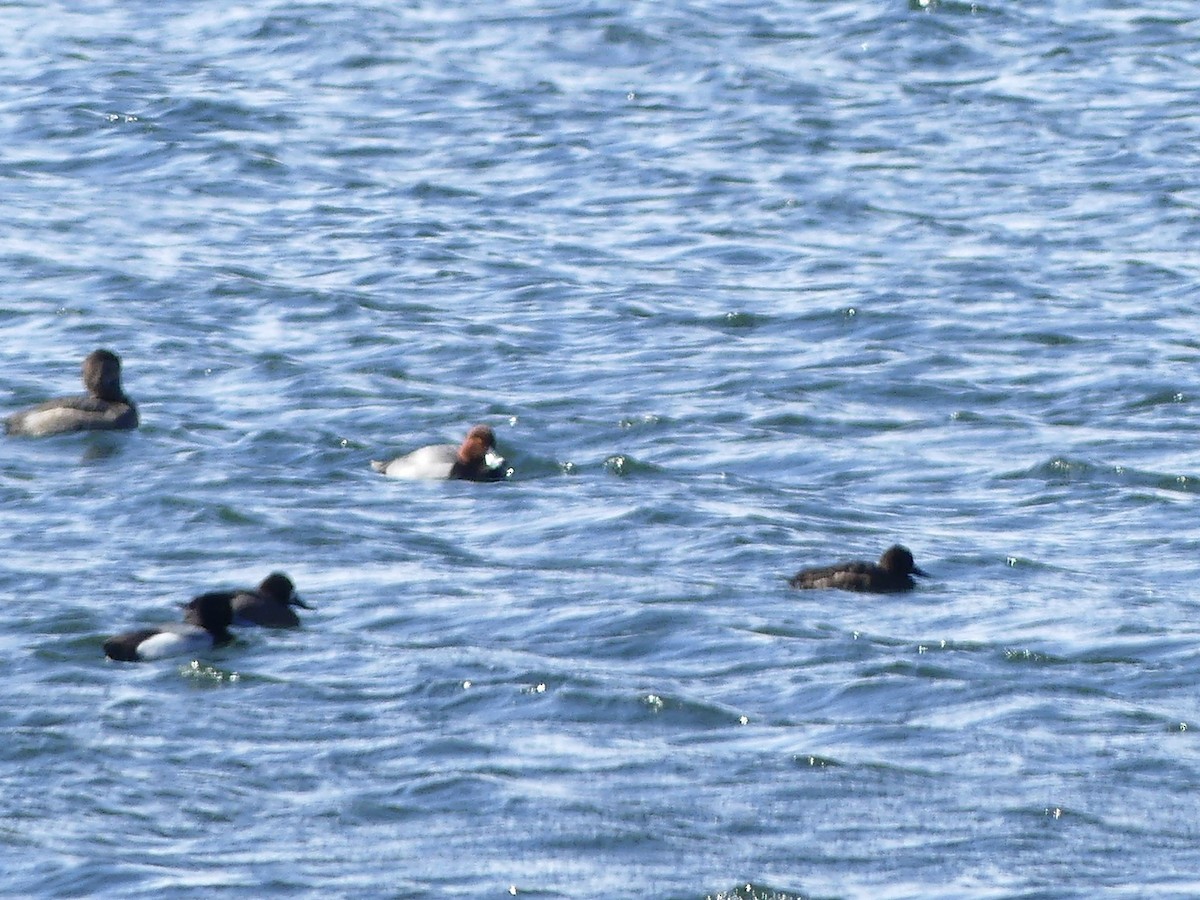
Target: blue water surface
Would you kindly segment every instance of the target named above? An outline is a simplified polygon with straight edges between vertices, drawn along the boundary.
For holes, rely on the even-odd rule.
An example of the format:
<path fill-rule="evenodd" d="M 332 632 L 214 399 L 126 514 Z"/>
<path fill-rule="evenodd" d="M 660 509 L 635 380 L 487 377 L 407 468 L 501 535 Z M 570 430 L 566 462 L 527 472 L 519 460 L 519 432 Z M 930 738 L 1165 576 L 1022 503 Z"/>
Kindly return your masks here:
<path fill-rule="evenodd" d="M 20 897 L 931 898 L 1179 897 L 1200 895 L 1200 625 L 1197 620 L 1200 399 L 1200 11 L 1191 3 L 742 0 L 407 0 L 400 2 L 12 0 L 0 42 L 0 412 L 78 390 L 78 362 L 96 346 L 118 351 L 144 423 L 137 433 L 0 440 L 0 893 Z M 99 645 L 112 632 L 179 619 L 178 604 L 205 590 L 253 583 L 285 570 L 316 609 L 292 632 L 247 631 L 208 658 L 135 665 L 106 662 Z M 426 443 L 456 441 L 477 421 L 493 425 L 515 476 L 503 485 L 384 480 L 367 463 Z M 932 575 L 908 596 L 790 590 L 785 579 L 802 566 L 875 556 L 900 541 Z"/>

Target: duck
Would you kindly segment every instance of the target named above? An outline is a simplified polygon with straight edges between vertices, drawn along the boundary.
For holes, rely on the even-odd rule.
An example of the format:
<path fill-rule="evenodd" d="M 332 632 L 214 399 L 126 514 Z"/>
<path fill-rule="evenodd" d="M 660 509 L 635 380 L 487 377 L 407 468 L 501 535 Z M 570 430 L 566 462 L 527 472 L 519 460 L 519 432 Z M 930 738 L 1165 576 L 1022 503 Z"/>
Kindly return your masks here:
<path fill-rule="evenodd" d="M 117 354 L 105 349 L 98 349 L 87 355 L 82 364 L 82 379 L 88 394 L 55 398 L 12 414 L 4 420 L 5 430 L 10 435 L 37 437 L 91 430 L 129 430 L 138 428 L 139 418 L 135 404 L 123 391 L 121 381 L 121 361 Z"/>
<path fill-rule="evenodd" d="M 834 588 L 858 592 L 891 593 L 912 590 L 916 584 L 912 575 L 928 577 L 928 573 L 916 566 L 912 554 L 906 547 L 897 544 L 890 547 L 882 555 L 878 563 L 863 561 L 851 561 L 829 566 L 801 570 L 788 581 L 792 587 L 802 589 Z"/>
<path fill-rule="evenodd" d="M 210 603 L 226 602 L 231 608 L 234 626 L 258 626 L 272 628 L 297 627 L 302 623 L 292 607 L 312 609 L 297 593 L 291 579 L 283 573 L 275 572 L 269 575 L 255 588 L 211 592 L 200 595 L 183 605 L 185 622 L 200 626 L 201 611 Z"/>
<path fill-rule="evenodd" d="M 455 479 L 480 482 L 502 480 L 512 472 L 505 468 L 505 460 L 495 452 L 495 433 L 488 425 L 475 425 L 470 430 L 461 445 L 443 444 L 422 447 L 406 455 L 387 461 L 372 460 L 370 467 L 388 477 L 414 479 Z"/>
<path fill-rule="evenodd" d="M 227 596 L 214 594 L 199 598 L 190 620 L 184 623 L 148 627 L 116 635 L 104 641 L 103 648 L 105 655 L 114 661 L 131 662 L 154 660 L 176 656 L 199 654 L 230 642 L 234 636 L 228 630 L 233 620 L 233 611 Z"/>

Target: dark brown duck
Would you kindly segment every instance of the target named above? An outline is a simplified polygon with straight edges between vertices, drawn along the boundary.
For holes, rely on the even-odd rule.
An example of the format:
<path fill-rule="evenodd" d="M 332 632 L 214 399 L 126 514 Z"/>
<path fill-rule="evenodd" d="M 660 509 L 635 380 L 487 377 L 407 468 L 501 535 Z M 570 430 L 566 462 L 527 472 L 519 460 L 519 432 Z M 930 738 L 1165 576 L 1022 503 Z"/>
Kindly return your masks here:
<path fill-rule="evenodd" d="M 274 628 L 297 627 L 302 623 L 292 607 L 311 609 L 298 595 L 292 581 L 286 575 L 277 572 L 269 575 L 255 588 L 210 592 L 195 598 L 184 605 L 184 620 L 192 624 L 201 624 L 198 618 L 200 612 L 207 604 L 224 602 L 231 608 L 233 624 L 239 626 L 253 625 Z"/>
<path fill-rule="evenodd" d="M 123 391 L 121 383 L 121 362 L 117 354 L 99 348 L 87 356 L 82 365 L 82 378 L 88 394 L 55 398 L 13 414 L 4 420 L 6 432 L 11 435 L 39 437 L 88 430 L 113 430 L 134 429 L 138 427 L 139 419 L 136 407 Z"/>
<path fill-rule="evenodd" d="M 889 593 L 907 591 L 915 587 L 914 575 L 927 577 L 928 573 L 916 566 L 911 551 L 900 545 L 894 545 L 883 553 L 878 563 L 863 561 L 851 561 L 829 566 L 802 570 L 789 580 L 791 587 L 803 589 L 817 589 L 832 588 L 862 592 Z"/>

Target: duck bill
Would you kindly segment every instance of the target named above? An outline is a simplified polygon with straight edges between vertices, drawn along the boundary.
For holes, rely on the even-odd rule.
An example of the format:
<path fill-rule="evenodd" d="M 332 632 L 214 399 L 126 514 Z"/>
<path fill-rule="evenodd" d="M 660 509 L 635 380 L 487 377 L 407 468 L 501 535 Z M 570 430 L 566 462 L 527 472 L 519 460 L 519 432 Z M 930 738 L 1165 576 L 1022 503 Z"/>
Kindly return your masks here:
<path fill-rule="evenodd" d="M 923 577 L 930 577 L 928 572 L 916 566 L 912 567 L 911 574 Z"/>
<path fill-rule="evenodd" d="M 307 603 L 297 594 L 293 593 L 289 599 L 288 604 L 309 610 L 315 609 Z"/>

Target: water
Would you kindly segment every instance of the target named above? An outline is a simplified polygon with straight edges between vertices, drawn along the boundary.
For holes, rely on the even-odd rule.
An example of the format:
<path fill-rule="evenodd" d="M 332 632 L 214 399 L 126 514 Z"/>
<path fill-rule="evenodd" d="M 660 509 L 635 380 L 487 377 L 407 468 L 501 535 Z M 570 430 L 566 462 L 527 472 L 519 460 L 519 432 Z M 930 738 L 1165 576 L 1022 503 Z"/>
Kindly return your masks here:
<path fill-rule="evenodd" d="M 0 441 L 0 676 L 0 869 L 8 896 L 244 896 L 814 898 L 1188 896 L 1200 893 L 1197 572 L 1197 282 L 1200 19 L 1192 5 L 802 2 L 193 3 L 7 3 L 0 47 L 0 325 L 4 411 L 77 389 L 78 361 L 97 345 L 118 350 L 144 423 L 139 433 Z M 104 662 L 99 644 L 115 630 L 177 618 L 177 604 L 204 590 L 255 582 L 281 568 L 317 608 L 296 633 L 247 632 L 208 659 L 131 667 Z M 411 484 L 380 479 L 368 459 L 461 436 L 475 421 L 493 424 L 517 478 L 503 485 Z M 785 579 L 801 566 L 876 555 L 900 540 L 934 576 L 908 597 L 791 592 Z"/>

